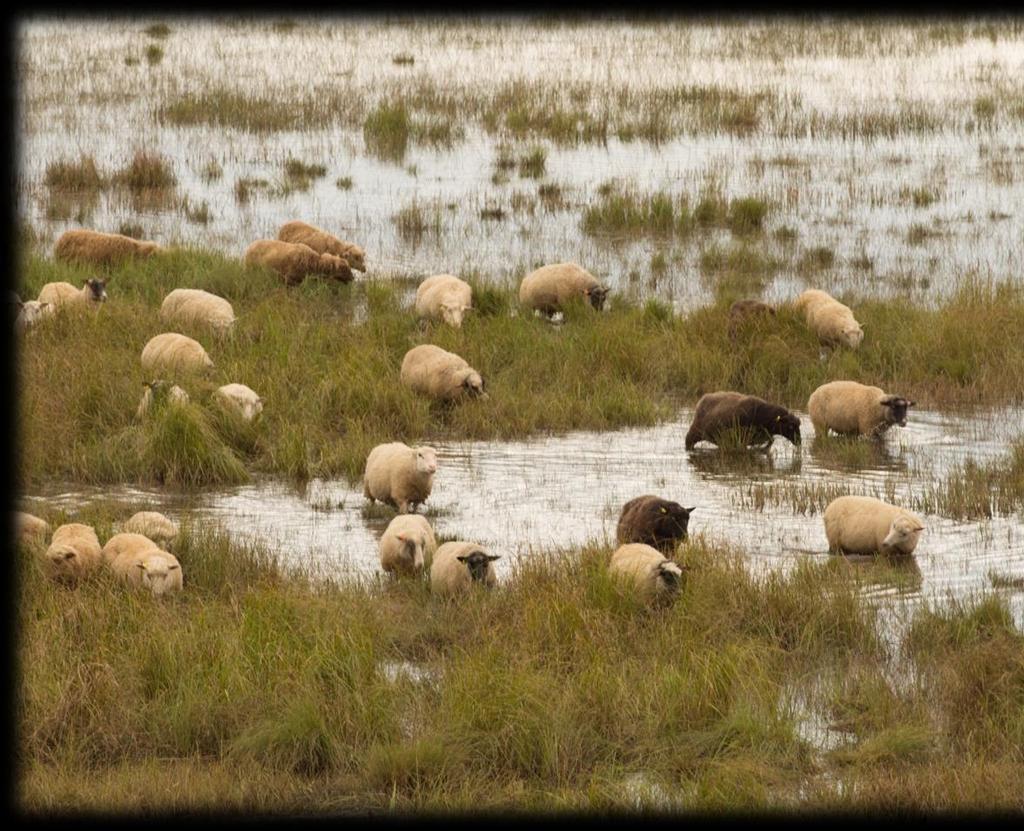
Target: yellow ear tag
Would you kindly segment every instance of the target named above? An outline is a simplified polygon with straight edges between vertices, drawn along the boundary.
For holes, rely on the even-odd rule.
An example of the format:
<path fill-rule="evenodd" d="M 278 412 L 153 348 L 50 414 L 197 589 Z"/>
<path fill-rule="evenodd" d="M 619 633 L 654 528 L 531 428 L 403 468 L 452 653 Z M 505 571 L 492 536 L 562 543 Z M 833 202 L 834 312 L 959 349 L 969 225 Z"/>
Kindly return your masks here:
<path fill-rule="evenodd" d="M 777 416 L 775 420 L 777 422 L 781 421 L 781 416 Z"/>
<path fill-rule="evenodd" d="M 662 514 L 667 513 L 666 509 L 663 507 L 662 507 L 659 509 Z"/>

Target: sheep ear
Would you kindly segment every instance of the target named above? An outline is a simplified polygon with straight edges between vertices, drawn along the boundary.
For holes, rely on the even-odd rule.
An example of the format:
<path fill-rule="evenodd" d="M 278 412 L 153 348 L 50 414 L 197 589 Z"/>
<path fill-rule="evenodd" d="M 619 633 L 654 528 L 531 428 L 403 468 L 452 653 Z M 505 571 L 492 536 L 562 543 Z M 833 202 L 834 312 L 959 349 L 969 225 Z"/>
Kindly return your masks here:
<path fill-rule="evenodd" d="M 168 570 L 175 570 L 180 568 L 180 566 L 176 564 L 172 564 L 174 565 L 170 565 Z"/>
<path fill-rule="evenodd" d="M 145 570 L 145 566 L 144 563 L 140 562 L 136 563 L 136 567 L 142 570 Z"/>
<path fill-rule="evenodd" d="M 686 508 L 683 509 L 688 513 L 692 513 L 695 509 L 696 506 L 692 507 Z"/>
<path fill-rule="evenodd" d="M 471 555 L 457 555 L 457 560 L 464 563 L 468 560 Z"/>
<path fill-rule="evenodd" d="M 908 407 L 908 408 L 916 405 L 916 402 L 914 401 L 908 401 L 906 406 Z"/>
<path fill-rule="evenodd" d="M 776 422 L 780 422 L 782 417 L 780 416 L 776 416 L 775 420 Z"/>
<path fill-rule="evenodd" d="M 485 555 L 488 561 L 493 561 L 497 560 L 501 558 L 501 555 L 498 555 L 489 554 Z"/>
<path fill-rule="evenodd" d="M 404 533 L 398 533 L 396 535 L 398 539 L 404 541 L 407 539 L 407 535 Z"/>

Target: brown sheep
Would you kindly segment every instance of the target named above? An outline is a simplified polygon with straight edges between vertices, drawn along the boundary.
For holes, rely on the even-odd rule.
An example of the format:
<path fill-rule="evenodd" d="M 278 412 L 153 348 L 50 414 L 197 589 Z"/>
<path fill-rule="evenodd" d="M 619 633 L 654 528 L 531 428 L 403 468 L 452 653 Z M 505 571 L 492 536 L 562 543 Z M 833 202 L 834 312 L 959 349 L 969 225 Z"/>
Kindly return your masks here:
<path fill-rule="evenodd" d="M 677 543 L 687 538 L 689 517 L 694 508 L 685 508 L 676 502 L 663 499 L 653 495 L 644 495 L 628 501 L 623 507 L 619 520 L 616 533 L 617 540 L 620 544 L 633 543 L 642 543 L 653 547 L 665 554 L 671 553 Z"/>
<path fill-rule="evenodd" d="M 335 255 L 318 253 L 307 245 L 265 239 L 256 241 L 249 246 L 243 257 L 244 264 L 251 267 L 262 266 L 277 272 L 285 281 L 287 285 L 295 285 L 300 283 L 309 275 L 323 275 L 344 283 L 351 282 L 354 277 L 347 261 Z"/>
<path fill-rule="evenodd" d="M 698 442 L 702 440 L 717 444 L 726 431 L 737 428 L 743 431 L 748 446 L 759 443 L 766 445 L 771 443 L 774 435 L 781 435 L 797 446 L 801 442 L 799 417 L 782 407 L 765 401 L 758 397 L 730 391 L 720 391 L 706 394 L 698 401 L 693 420 L 685 439 L 685 446 L 688 451 Z"/>
<path fill-rule="evenodd" d="M 104 266 L 117 264 L 131 258 L 147 258 L 163 250 L 157 243 L 150 241 L 141 241 L 121 234 L 107 233 L 84 229 L 66 231 L 55 243 L 54 256 L 56 260 Z"/>
<path fill-rule="evenodd" d="M 767 316 L 776 316 L 776 309 L 772 306 L 757 300 L 745 299 L 734 302 L 729 309 L 728 331 L 730 338 L 734 339 L 739 332 L 748 321 L 756 320 L 761 321 Z"/>
<path fill-rule="evenodd" d="M 278 240 L 295 244 L 305 244 L 318 253 L 330 254 L 345 259 L 351 268 L 358 271 L 365 272 L 365 250 L 356 244 L 343 241 L 328 232 L 299 220 L 294 220 L 284 224 L 279 231 Z"/>

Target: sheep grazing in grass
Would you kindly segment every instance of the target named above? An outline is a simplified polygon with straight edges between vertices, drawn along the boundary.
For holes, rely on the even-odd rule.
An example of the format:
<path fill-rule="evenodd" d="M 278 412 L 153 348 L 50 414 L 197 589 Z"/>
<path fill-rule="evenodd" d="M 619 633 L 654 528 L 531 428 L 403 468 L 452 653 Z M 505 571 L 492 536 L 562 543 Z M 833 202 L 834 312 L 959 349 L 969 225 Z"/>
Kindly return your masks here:
<path fill-rule="evenodd" d="M 856 496 L 843 496 L 832 501 L 826 508 L 823 518 L 830 551 L 848 554 L 869 554 L 880 553 L 893 557 L 910 556 L 916 548 L 920 533 L 925 529 L 921 520 L 911 512 L 872 497 Z"/>
<path fill-rule="evenodd" d="M 775 435 L 781 435 L 797 446 L 801 442 L 799 417 L 780 406 L 769 403 L 758 397 L 730 391 L 720 391 L 703 395 L 697 403 L 693 419 L 685 440 L 685 448 L 690 451 L 699 440 L 721 445 L 723 436 L 729 431 L 738 430 L 741 440 L 748 446 L 759 444 L 765 446 L 770 445 Z"/>
<path fill-rule="evenodd" d="M 415 311 L 420 318 L 441 319 L 453 328 L 461 328 L 465 312 L 472 310 L 472 289 L 469 284 L 451 274 L 439 274 L 427 278 L 418 286 L 415 301 Z"/>
<path fill-rule="evenodd" d="M 176 333 L 164 333 L 149 339 L 141 354 L 141 362 L 143 370 L 149 373 L 196 371 L 201 371 L 214 366 L 213 361 L 199 342 L 182 334 Z"/>
<path fill-rule="evenodd" d="M 54 532 L 50 544 L 43 556 L 43 561 L 49 577 L 59 582 L 74 584 L 96 571 L 102 562 L 101 546 L 94 530 L 89 526 L 78 523 L 70 523 L 59 526 Z"/>
<path fill-rule="evenodd" d="M 828 346 L 844 345 L 855 350 L 863 340 L 863 330 L 848 307 L 836 300 L 826 292 L 812 289 L 804 291 L 796 300 L 794 306 L 799 311 L 803 311 L 808 327 L 815 333 L 822 344 Z"/>
<path fill-rule="evenodd" d="M 51 317 L 56 311 L 56 306 L 50 302 L 41 302 L 37 300 L 32 300 L 24 302 L 19 308 L 19 311 L 15 320 L 16 331 L 23 332 L 34 326 L 45 317 Z"/>
<path fill-rule="evenodd" d="M 259 396 L 256 392 L 244 384 L 232 383 L 219 387 L 214 394 L 214 399 L 226 409 L 235 413 L 247 422 L 252 422 L 258 418 L 263 410 L 264 399 Z"/>
<path fill-rule="evenodd" d="M 839 434 L 848 434 L 881 436 L 893 425 L 906 426 L 908 408 L 914 406 L 915 402 L 899 396 L 885 393 L 881 388 L 852 381 L 834 381 L 818 387 L 811 395 L 808 401 L 808 413 L 818 436 L 826 436 L 829 429 Z"/>
<path fill-rule="evenodd" d="M 373 503 L 376 499 L 396 507 L 401 514 L 413 512 L 418 504 L 424 502 L 429 496 L 438 464 L 435 449 L 427 446 L 411 447 L 399 442 L 376 445 L 368 455 L 364 476 L 364 495 Z"/>
<path fill-rule="evenodd" d="M 180 564 L 175 556 L 159 548 L 155 542 L 144 535 L 136 533 L 120 533 L 112 537 L 103 548 L 103 561 L 109 566 L 113 573 L 134 588 L 147 590 L 156 597 L 182 590 L 182 574 Z"/>
<path fill-rule="evenodd" d="M 493 564 L 501 555 L 492 555 L 476 543 L 460 541 L 444 543 L 435 551 L 430 570 L 431 592 L 442 597 L 452 597 L 467 592 L 476 584 L 492 588 L 496 583 L 496 575 Z"/>
<path fill-rule="evenodd" d="M 328 254 L 343 258 L 352 269 L 362 272 L 366 271 L 364 249 L 356 244 L 343 241 L 326 231 L 299 220 L 294 220 L 284 224 L 278 232 L 278 240 L 294 244 L 305 244 L 319 254 Z"/>
<path fill-rule="evenodd" d="M 410 349 L 403 358 L 400 373 L 400 382 L 419 394 L 443 401 L 453 401 L 464 396 L 488 398 L 482 376 L 459 356 L 431 344 L 425 344 Z"/>
<path fill-rule="evenodd" d="M 145 389 L 136 412 L 136 418 L 140 420 L 146 417 L 152 409 L 167 404 L 183 404 L 190 401 L 190 397 L 185 390 L 169 381 L 160 379 L 149 382 L 144 382 Z"/>
<path fill-rule="evenodd" d="M 609 573 L 622 580 L 631 582 L 633 587 L 645 603 L 660 605 L 672 601 L 678 593 L 683 571 L 680 566 L 668 559 L 658 550 L 648 545 L 639 543 L 629 543 L 621 546 L 613 553 L 608 567 Z"/>
<path fill-rule="evenodd" d="M 411 575 L 421 572 L 436 550 L 437 545 L 433 531 L 428 521 L 420 515 L 400 514 L 392 519 L 381 538 L 379 546 L 381 567 L 385 572 L 406 575 Z"/>
<path fill-rule="evenodd" d="M 54 309 L 66 305 L 70 306 L 99 304 L 106 301 L 107 297 L 105 288 L 106 280 L 99 278 L 91 278 L 86 280 L 81 289 L 75 288 L 71 283 L 63 282 L 46 283 L 39 294 L 38 301 L 41 304 L 50 304 Z"/>
<path fill-rule="evenodd" d="M 616 532 L 617 541 L 621 544 L 632 543 L 642 543 L 655 548 L 663 553 L 671 553 L 678 542 L 686 539 L 688 534 L 688 521 L 693 508 L 685 508 L 676 502 L 663 499 L 653 495 L 644 495 L 628 501 L 622 508 Z"/>
<path fill-rule="evenodd" d="M 173 544 L 179 532 L 178 525 L 170 519 L 161 513 L 153 511 L 141 511 L 132 515 L 122 526 L 124 532 L 140 534 L 150 539 L 161 548 L 169 549 Z"/>
<path fill-rule="evenodd" d="M 744 326 L 755 321 L 760 322 L 776 315 L 776 309 L 771 305 L 752 299 L 745 299 L 734 302 L 729 309 L 728 320 L 728 331 L 730 338 L 735 338 Z"/>
<path fill-rule="evenodd" d="M 101 552 L 103 563 L 111 567 L 122 557 L 131 556 L 159 548 L 154 540 L 142 533 L 133 531 L 125 531 L 112 535 L 103 546 Z"/>
<path fill-rule="evenodd" d="M 258 240 L 249 246 L 244 255 L 243 261 L 246 266 L 268 268 L 278 273 L 288 285 L 300 284 L 308 275 L 322 275 L 346 283 L 355 279 L 351 269 L 346 259 L 330 254 L 320 254 L 307 245 L 290 243 L 277 240 Z"/>
<path fill-rule="evenodd" d="M 163 250 L 157 243 L 150 241 L 141 241 L 121 234 L 107 233 L 84 229 L 66 231 L 56 242 L 54 256 L 56 260 L 96 265 L 114 265 L 132 258 L 147 258 Z"/>
<path fill-rule="evenodd" d="M 172 291 L 165 297 L 160 309 L 160 319 L 169 324 L 177 323 L 185 325 L 206 326 L 220 334 L 230 331 L 236 321 L 231 303 L 225 299 L 214 294 L 198 289 L 179 288 Z"/>
<path fill-rule="evenodd" d="M 524 277 L 520 286 L 519 297 L 523 305 L 551 316 L 574 298 L 583 298 L 595 309 L 602 310 L 609 291 L 593 275 L 575 263 L 557 263 L 543 266 Z"/>
<path fill-rule="evenodd" d="M 50 525 L 44 520 L 30 513 L 18 511 L 15 515 L 16 538 L 22 543 L 44 542 L 50 532 Z"/>

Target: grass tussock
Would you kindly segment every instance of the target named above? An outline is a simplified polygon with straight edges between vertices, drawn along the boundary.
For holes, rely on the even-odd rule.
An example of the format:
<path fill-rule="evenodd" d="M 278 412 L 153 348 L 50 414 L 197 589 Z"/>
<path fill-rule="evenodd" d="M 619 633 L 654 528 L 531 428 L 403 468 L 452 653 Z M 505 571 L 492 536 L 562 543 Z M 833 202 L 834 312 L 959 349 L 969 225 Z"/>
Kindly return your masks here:
<path fill-rule="evenodd" d="M 127 188 L 132 191 L 157 191 L 173 188 L 177 183 L 171 163 L 160 154 L 139 149 L 124 167 L 116 171 L 111 178 L 113 184 Z"/>

